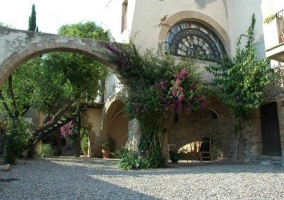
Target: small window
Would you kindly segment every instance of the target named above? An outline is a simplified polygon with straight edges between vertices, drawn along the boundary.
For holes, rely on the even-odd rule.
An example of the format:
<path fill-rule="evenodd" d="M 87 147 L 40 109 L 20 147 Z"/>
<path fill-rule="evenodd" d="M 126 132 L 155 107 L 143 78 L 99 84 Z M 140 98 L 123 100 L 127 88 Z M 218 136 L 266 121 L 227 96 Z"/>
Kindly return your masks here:
<path fill-rule="evenodd" d="M 123 32 L 127 27 L 127 18 L 128 6 L 128 2 L 129 1 L 125 0 L 122 5 L 122 19 L 121 28 L 121 32 Z"/>

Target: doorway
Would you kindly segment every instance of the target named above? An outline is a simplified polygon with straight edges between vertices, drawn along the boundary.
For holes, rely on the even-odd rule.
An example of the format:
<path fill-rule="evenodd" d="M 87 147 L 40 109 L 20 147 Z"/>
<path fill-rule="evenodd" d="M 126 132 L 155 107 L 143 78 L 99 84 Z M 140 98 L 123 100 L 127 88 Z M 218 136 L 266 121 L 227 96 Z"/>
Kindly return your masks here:
<path fill-rule="evenodd" d="M 281 147 L 279 129 L 279 125 L 277 109 L 277 105 L 274 101 L 274 103 L 270 103 L 262 106 L 260 107 L 261 123 L 262 140 L 263 148 L 263 155 L 277 156 L 281 156 Z"/>

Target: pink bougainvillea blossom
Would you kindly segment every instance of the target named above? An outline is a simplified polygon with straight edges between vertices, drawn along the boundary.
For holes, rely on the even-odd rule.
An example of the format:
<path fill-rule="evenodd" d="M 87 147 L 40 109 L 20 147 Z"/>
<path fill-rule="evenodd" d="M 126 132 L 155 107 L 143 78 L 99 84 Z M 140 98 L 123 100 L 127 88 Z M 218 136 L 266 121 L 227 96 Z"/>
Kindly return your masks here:
<path fill-rule="evenodd" d="M 60 128 L 61 137 L 64 137 L 65 138 L 72 135 L 73 134 L 73 130 L 72 130 L 76 123 L 75 124 L 75 120 L 72 120 Z"/>

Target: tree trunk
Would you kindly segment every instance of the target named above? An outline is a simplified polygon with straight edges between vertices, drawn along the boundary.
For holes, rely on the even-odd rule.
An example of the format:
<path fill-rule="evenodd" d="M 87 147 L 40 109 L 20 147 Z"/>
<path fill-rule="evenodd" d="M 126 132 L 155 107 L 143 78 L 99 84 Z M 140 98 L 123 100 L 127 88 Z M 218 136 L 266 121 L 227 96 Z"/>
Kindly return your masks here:
<path fill-rule="evenodd" d="M 76 152 L 75 157 L 80 157 L 81 145 L 81 136 L 80 132 L 81 126 L 81 113 L 79 109 L 78 114 L 78 123 L 77 121 L 78 131 L 76 143 Z"/>
<path fill-rule="evenodd" d="M 243 121 L 240 117 L 238 120 L 237 118 L 237 132 L 236 149 L 236 160 L 238 163 L 242 163 L 244 162 L 243 153 L 243 131 L 244 131 L 242 127 Z"/>
<path fill-rule="evenodd" d="M 168 165 L 169 156 L 168 143 L 168 132 L 166 132 L 162 134 L 162 139 L 163 137 L 162 142 L 162 154 L 165 159 L 165 160 L 164 163 L 165 161 L 164 166 L 167 167 Z"/>

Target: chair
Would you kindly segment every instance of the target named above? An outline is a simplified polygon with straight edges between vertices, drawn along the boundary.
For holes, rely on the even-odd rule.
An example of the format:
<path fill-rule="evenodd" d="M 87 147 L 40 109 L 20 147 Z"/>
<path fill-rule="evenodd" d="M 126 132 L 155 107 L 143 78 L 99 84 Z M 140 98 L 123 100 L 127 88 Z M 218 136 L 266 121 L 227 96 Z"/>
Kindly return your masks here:
<path fill-rule="evenodd" d="M 201 147 L 200 145 L 199 153 L 199 157 L 201 162 L 204 160 L 202 159 L 210 160 L 211 158 L 212 151 L 210 150 L 212 149 L 211 144 L 211 138 L 204 137 L 203 139 L 202 137 Z"/>
<path fill-rule="evenodd" d="M 198 147 L 200 146 L 200 142 L 198 141 L 193 142 L 189 143 L 190 150 L 187 150 L 186 154 L 187 160 L 187 164 L 190 157 L 192 162 L 194 161 L 192 160 L 198 160 L 199 155 L 198 152 Z"/>

